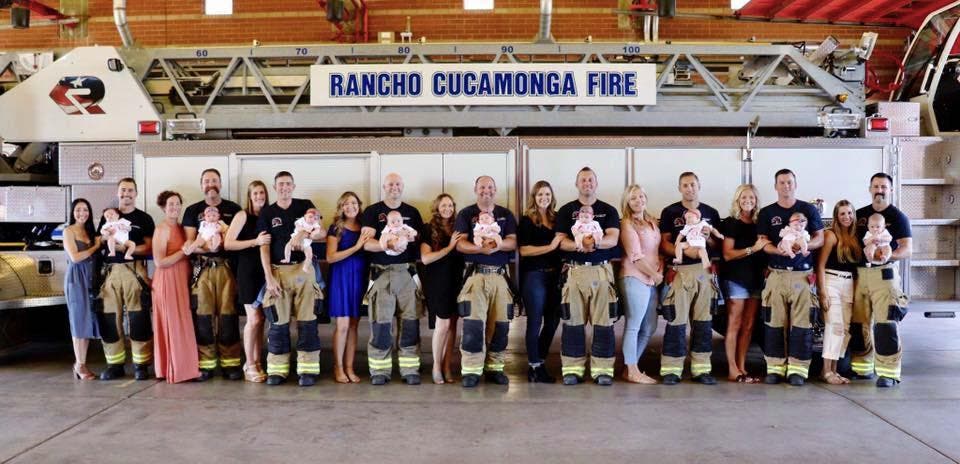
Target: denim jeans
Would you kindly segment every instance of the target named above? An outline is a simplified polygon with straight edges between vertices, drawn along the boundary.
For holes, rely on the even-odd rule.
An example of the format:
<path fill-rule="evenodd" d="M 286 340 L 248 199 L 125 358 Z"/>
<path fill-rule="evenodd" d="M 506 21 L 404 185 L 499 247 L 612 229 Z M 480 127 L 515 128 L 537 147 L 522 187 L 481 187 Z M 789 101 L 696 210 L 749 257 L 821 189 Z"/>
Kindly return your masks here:
<path fill-rule="evenodd" d="M 525 271 L 522 276 L 521 289 L 527 321 L 525 340 L 529 363 L 540 363 L 545 360 L 559 323 L 560 291 L 558 287 L 559 272 L 534 271 Z"/>
<path fill-rule="evenodd" d="M 625 365 L 636 365 L 647 345 L 651 337 L 656 330 L 658 321 L 656 308 L 658 296 L 655 287 L 644 284 L 634 277 L 624 277 L 619 279 L 619 283 L 626 320 L 623 333 L 622 349 Z"/>

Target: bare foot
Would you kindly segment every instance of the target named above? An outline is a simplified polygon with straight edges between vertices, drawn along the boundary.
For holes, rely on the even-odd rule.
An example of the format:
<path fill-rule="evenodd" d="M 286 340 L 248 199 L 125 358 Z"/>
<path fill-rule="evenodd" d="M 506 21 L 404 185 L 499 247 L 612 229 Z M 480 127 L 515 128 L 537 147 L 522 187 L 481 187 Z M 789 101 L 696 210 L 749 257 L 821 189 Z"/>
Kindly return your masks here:
<path fill-rule="evenodd" d="M 347 369 L 346 374 L 349 379 L 352 383 L 359 383 L 361 379 L 360 378 L 352 369 Z"/>
<path fill-rule="evenodd" d="M 334 380 L 338 383 L 351 383 L 350 379 L 339 366 L 334 368 Z"/>

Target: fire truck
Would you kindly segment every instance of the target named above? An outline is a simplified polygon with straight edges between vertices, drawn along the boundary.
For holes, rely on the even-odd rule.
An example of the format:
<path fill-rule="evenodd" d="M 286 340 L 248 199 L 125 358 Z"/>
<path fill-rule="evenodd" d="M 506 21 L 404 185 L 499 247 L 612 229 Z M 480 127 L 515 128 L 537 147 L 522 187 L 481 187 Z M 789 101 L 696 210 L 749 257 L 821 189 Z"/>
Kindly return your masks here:
<path fill-rule="evenodd" d="M 676 177 L 689 169 L 701 176 L 701 200 L 725 212 L 737 185 L 755 182 L 764 204 L 774 200 L 773 173 L 786 166 L 798 174 L 800 198 L 822 205 L 825 219 L 841 198 L 860 206 L 869 203 L 869 175 L 882 170 L 895 178 L 894 202 L 912 218 L 914 257 L 900 265 L 914 307 L 929 316 L 953 316 L 958 302 L 958 168 L 952 161 L 960 119 L 949 110 L 958 91 L 956 43 L 960 2 L 929 15 L 911 44 L 892 100 L 868 104 L 863 83 L 876 35 L 866 34 L 857 46 L 845 50 L 829 39 L 818 45 L 742 43 L 706 44 L 662 43 L 436 43 L 170 48 L 78 47 L 19 82 L 10 83 L 0 98 L 0 134 L 5 148 L 0 170 L 0 319 L 13 310 L 63 304 L 62 284 L 66 258 L 56 239 L 72 199 L 88 198 L 96 213 L 115 202 L 117 180 L 133 176 L 139 185 L 138 206 L 159 219 L 160 212 L 152 200 L 161 190 L 178 190 L 187 204 L 201 199 L 198 184 L 201 171 L 213 167 L 224 175 L 224 196 L 242 204 L 247 183 L 287 169 L 296 176 L 297 196 L 310 198 L 329 217 L 341 192 L 352 189 L 367 204 L 380 200 L 380 178 L 395 171 L 406 179 L 405 199 L 426 214 L 434 195 L 447 191 L 463 206 L 472 202 L 473 179 L 482 173 L 495 178 L 499 203 L 521 212 L 530 186 L 542 178 L 554 184 L 560 202 L 575 198 L 574 175 L 585 164 L 599 173 L 599 197 L 616 205 L 626 184 L 644 184 L 652 212 L 677 200 Z"/>

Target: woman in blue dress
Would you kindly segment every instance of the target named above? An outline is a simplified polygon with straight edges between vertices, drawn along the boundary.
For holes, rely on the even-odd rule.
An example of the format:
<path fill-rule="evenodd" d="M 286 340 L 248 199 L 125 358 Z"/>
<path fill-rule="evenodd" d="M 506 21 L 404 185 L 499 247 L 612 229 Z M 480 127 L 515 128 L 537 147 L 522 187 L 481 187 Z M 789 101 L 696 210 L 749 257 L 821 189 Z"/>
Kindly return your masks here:
<path fill-rule="evenodd" d="M 349 191 L 342 194 L 338 200 L 334 220 L 329 229 L 327 237 L 326 259 L 330 267 L 328 294 L 328 306 L 330 315 L 336 322 L 333 338 L 334 350 L 334 379 L 340 383 L 357 383 L 361 380 L 354 370 L 354 361 L 358 337 L 357 333 L 362 299 L 366 290 L 367 268 L 366 258 L 363 251 L 364 243 L 372 238 L 372 234 L 362 233 L 358 217 L 362 209 L 361 201 L 355 193 Z"/>
<path fill-rule="evenodd" d="M 94 269 L 93 256 L 100 247 L 100 238 L 95 232 L 92 215 L 92 210 L 88 201 L 82 198 L 72 201 L 69 225 L 64 231 L 64 245 L 69 261 L 65 277 L 64 293 L 66 298 L 75 357 L 73 372 L 77 379 L 92 380 L 97 377 L 86 367 L 86 356 L 90 339 L 100 338 L 97 322 L 92 309 L 91 290 Z"/>

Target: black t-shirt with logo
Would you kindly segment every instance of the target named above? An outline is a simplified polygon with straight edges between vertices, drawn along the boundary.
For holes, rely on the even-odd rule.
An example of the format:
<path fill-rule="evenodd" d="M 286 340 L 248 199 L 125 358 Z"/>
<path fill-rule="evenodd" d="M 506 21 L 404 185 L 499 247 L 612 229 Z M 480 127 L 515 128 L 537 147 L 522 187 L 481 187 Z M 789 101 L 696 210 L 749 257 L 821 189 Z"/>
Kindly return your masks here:
<path fill-rule="evenodd" d="M 473 229 L 482 210 L 475 204 L 464 208 L 458 213 L 455 221 L 454 230 L 467 235 L 467 240 L 473 243 Z M 515 235 L 517 231 L 516 219 L 512 212 L 501 206 L 495 205 L 492 213 L 500 229 L 500 236 L 504 238 L 510 235 Z M 513 252 L 504 251 L 500 250 L 490 255 L 480 254 L 464 254 L 464 261 L 478 264 L 500 266 L 508 264 Z"/>
<path fill-rule="evenodd" d="M 200 223 L 204 220 L 204 211 L 208 206 L 205 201 L 200 201 L 187 207 L 183 214 L 182 226 L 189 227 L 196 229 L 199 234 Z M 234 217 L 242 208 L 237 204 L 223 198 L 218 205 L 214 206 L 219 212 L 220 216 L 220 220 L 229 225 L 232 221 Z M 211 253 L 195 253 L 207 256 L 223 256 L 227 255 L 222 241 L 221 245 L 217 252 Z"/>
<path fill-rule="evenodd" d="M 155 229 L 153 218 L 145 212 L 139 209 L 135 209 L 128 213 L 120 213 L 120 218 L 130 221 L 131 225 L 131 229 L 129 233 L 129 239 L 139 246 L 145 243 L 145 238 L 153 236 Z M 124 258 L 124 253 L 118 252 L 112 257 L 108 256 L 109 252 L 107 247 L 102 247 L 103 259 L 105 263 L 119 263 L 128 262 Z M 102 216 L 100 222 L 97 228 L 98 234 L 107 220 Z M 147 256 L 137 255 L 141 259 L 147 258 Z"/>
<path fill-rule="evenodd" d="M 776 202 L 761 209 L 759 213 L 757 231 L 759 235 L 765 235 L 775 247 L 781 242 L 780 231 L 789 224 L 790 216 L 797 212 L 803 213 L 807 220 L 806 230 L 812 237 L 814 233 L 823 229 L 823 225 L 820 214 L 815 206 L 802 200 L 797 200 L 791 208 L 784 208 Z M 793 270 L 813 270 L 814 258 L 812 251 L 808 256 L 804 256 L 800 253 L 796 253 L 796 257 L 792 259 L 787 256 L 776 254 L 768 255 L 768 262 L 771 267 L 782 269 L 789 268 Z"/>
<path fill-rule="evenodd" d="M 360 219 L 362 227 L 369 227 L 375 230 L 374 238 L 378 241 L 387 223 L 387 215 L 392 211 L 398 211 L 402 215 L 404 224 L 416 230 L 418 234 L 415 241 L 409 243 L 403 253 L 393 256 L 383 252 L 368 254 L 371 263 L 381 265 L 413 263 L 419 259 L 419 242 L 424 239 L 420 236 L 423 226 L 422 218 L 418 210 L 409 204 L 403 203 L 397 208 L 391 208 L 382 201 L 366 207 Z"/>
<path fill-rule="evenodd" d="M 559 209 L 554 227 L 554 232 L 563 233 L 572 240 L 574 238 L 571 229 L 578 219 L 579 211 L 582 206 L 591 206 L 594 214 L 594 220 L 599 223 L 604 232 L 610 228 L 619 229 L 620 225 L 619 214 L 614 207 L 598 199 L 591 205 L 584 205 L 578 200 L 573 200 Z M 562 260 L 567 261 L 597 263 L 614 259 L 620 256 L 620 247 L 616 246 L 612 248 L 604 249 L 595 248 L 592 253 L 562 251 Z"/>
<path fill-rule="evenodd" d="M 886 229 L 890 234 L 892 238 L 890 245 L 892 250 L 896 250 L 899 246 L 896 240 L 912 237 L 912 232 L 909 220 L 905 214 L 894 206 L 889 204 L 883 211 L 876 211 L 871 204 L 856 210 L 857 222 L 857 237 L 862 247 L 862 240 L 868 229 L 868 224 L 869 216 L 878 213 L 884 217 Z M 861 264 L 865 264 L 865 257 Z"/>
<path fill-rule="evenodd" d="M 686 221 L 683 214 L 688 210 L 680 201 L 663 208 L 659 222 L 661 234 L 670 234 L 670 240 L 675 242 L 681 230 L 685 227 Z M 701 202 L 697 208 L 701 215 L 701 220 L 705 220 L 711 227 L 718 228 L 721 226 L 719 213 L 716 209 L 706 204 Z M 710 257 L 719 257 L 721 251 L 719 246 L 712 247 L 708 246 L 708 253 Z M 684 253 L 682 263 L 684 265 L 689 264 L 700 263 L 700 258 L 691 258 Z"/>
<path fill-rule="evenodd" d="M 275 203 L 262 207 L 257 224 L 257 233 L 266 232 L 271 235 L 270 256 L 272 264 L 280 264 L 284 257 L 284 249 L 295 229 L 295 221 L 303 217 L 307 210 L 315 207 L 311 200 L 293 198 L 288 208 L 284 209 L 280 207 Z M 305 254 L 299 250 L 293 250 L 291 254 L 291 263 L 299 263 L 305 261 Z"/>

